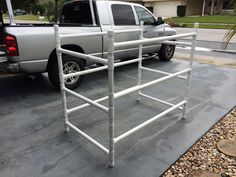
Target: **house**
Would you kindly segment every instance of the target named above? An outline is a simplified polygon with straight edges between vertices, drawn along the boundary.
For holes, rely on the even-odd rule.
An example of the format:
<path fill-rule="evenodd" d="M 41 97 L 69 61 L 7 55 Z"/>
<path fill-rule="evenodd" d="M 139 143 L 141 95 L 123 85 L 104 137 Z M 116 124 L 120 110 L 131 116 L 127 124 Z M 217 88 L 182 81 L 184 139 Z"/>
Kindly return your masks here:
<path fill-rule="evenodd" d="M 169 17 L 177 16 L 177 6 L 180 5 L 186 5 L 186 14 L 187 16 L 194 15 L 202 15 L 207 14 L 211 15 L 218 12 L 221 12 L 223 5 L 223 1 L 225 0 L 124 0 L 126 1 L 138 3 L 143 5 L 153 12 L 156 16 Z"/>

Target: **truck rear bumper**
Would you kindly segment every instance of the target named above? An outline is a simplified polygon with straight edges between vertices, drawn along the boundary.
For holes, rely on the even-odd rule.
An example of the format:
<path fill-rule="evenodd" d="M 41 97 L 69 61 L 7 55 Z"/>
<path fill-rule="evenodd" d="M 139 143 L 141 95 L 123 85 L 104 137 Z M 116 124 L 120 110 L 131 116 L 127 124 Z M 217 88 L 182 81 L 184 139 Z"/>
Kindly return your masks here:
<path fill-rule="evenodd" d="M 46 71 L 47 63 L 47 59 L 43 60 L 32 61 L 20 62 L 16 63 L 8 61 L 9 60 L 5 57 L 1 57 L 0 55 L 0 71 L 5 73 L 14 74 L 24 73 L 29 74 L 38 73 L 42 73 Z"/>
<path fill-rule="evenodd" d="M 6 73 L 13 74 L 17 74 L 19 71 L 19 65 L 20 64 L 16 63 L 9 62 L 6 56 L 6 55 L 5 51 L 0 51 L 0 71 Z"/>
<path fill-rule="evenodd" d="M 0 71 L 6 73 L 12 74 L 16 74 L 19 73 L 19 64 L 17 63 L 10 63 L 7 59 L 6 57 L 2 56 L 0 56 Z"/>

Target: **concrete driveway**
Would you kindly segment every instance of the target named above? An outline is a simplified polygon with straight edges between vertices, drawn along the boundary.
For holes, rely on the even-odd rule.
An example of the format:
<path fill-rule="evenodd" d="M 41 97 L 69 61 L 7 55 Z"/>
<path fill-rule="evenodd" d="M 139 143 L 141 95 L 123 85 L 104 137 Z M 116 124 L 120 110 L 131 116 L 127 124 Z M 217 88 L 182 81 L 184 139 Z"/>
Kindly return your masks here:
<path fill-rule="evenodd" d="M 159 176 L 173 163 L 195 142 L 205 133 L 224 115 L 235 105 L 236 95 L 235 89 L 236 85 L 236 70 L 232 68 L 222 67 L 205 64 L 194 63 L 191 94 L 188 117 L 185 121 L 180 119 L 181 112 L 174 111 L 136 134 L 120 142 L 117 147 L 115 168 L 111 169 L 107 167 L 107 157 L 101 152 L 72 131 L 68 134 L 64 134 L 62 107 L 59 93 L 55 91 L 45 76 L 39 79 L 33 80 L 23 76 L 18 77 L 0 78 L 0 155 L 0 174 L 4 177 L 63 177 L 153 177 Z M 116 136 L 164 110 L 165 106 L 142 99 L 139 103 L 135 101 L 136 95 L 132 94 L 116 101 Z M 108 145 L 108 121 L 106 115 L 94 108 L 87 108 L 70 117 L 71 121 L 94 138 L 103 144 Z M 174 103 L 180 100 L 184 89 L 184 81 L 174 79 L 146 89 L 145 91 L 156 97 L 167 100 Z M 77 92 L 94 99 L 104 96 L 106 92 L 106 71 L 88 75 Z M 137 64 L 117 68 L 115 76 L 116 91 L 135 85 L 137 81 Z M 185 61 L 173 60 L 169 62 L 159 62 L 155 59 L 143 62 L 145 66 L 171 72 L 177 72 L 180 68 L 184 68 L 189 64 Z M 144 72 L 144 81 L 150 81 L 160 76 Z M 69 106 L 81 104 L 82 102 L 70 97 Z"/>
<path fill-rule="evenodd" d="M 219 29 L 198 29 L 198 40 L 203 41 L 220 42 L 224 39 L 224 37 L 227 32 L 227 30 Z M 191 32 L 194 30 L 191 28 L 175 28 L 178 34 Z M 231 43 L 236 43 L 236 36 L 231 39 Z"/>

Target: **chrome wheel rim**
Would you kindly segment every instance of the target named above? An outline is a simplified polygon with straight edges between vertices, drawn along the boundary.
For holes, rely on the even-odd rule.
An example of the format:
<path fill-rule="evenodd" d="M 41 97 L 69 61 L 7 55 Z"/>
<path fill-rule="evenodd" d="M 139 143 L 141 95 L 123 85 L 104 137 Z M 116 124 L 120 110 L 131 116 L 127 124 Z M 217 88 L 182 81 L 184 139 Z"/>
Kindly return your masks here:
<path fill-rule="evenodd" d="M 77 63 L 73 61 L 68 61 L 70 62 L 66 62 L 63 66 L 63 70 L 64 74 L 69 74 L 74 73 L 80 71 L 80 67 Z M 73 76 L 75 77 L 70 77 L 66 79 L 65 80 L 65 84 L 68 85 L 72 85 L 76 83 L 79 79 L 80 76 Z"/>
<path fill-rule="evenodd" d="M 166 55 L 167 57 L 171 57 L 173 54 L 174 49 L 173 51 L 174 47 L 173 45 L 167 45 L 166 48 Z"/>

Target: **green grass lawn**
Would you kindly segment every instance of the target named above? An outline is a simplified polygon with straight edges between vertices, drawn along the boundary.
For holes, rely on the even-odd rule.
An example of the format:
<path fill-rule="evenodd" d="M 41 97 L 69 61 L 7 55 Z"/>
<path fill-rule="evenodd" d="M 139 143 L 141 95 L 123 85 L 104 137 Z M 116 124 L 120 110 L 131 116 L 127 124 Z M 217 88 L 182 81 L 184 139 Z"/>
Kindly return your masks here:
<path fill-rule="evenodd" d="M 15 16 L 16 21 L 17 20 L 26 20 L 35 21 L 39 21 L 39 17 L 37 14 L 36 16 L 31 14 L 25 14 L 27 15 L 23 15 Z"/>
<path fill-rule="evenodd" d="M 218 29 L 229 29 L 229 24 L 236 24 L 236 16 L 220 15 L 215 15 L 213 16 L 207 16 L 199 17 L 201 16 L 189 17 L 174 17 L 166 19 L 164 20 L 167 22 L 176 24 L 176 26 L 181 25 L 179 26 L 188 27 L 193 27 L 193 23 L 198 22 L 200 23 L 200 28 Z"/>
<path fill-rule="evenodd" d="M 39 19 L 39 15 L 36 15 L 36 16 L 32 14 L 28 14 L 24 15 L 14 16 L 15 20 L 22 20 L 37 21 L 41 21 Z M 4 14 L 3 17 L 4 18 L 6 18 L 7 20 L 8 16 Z M 46 16 L 45 19 L 46 21 Z"/>

